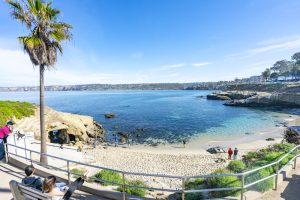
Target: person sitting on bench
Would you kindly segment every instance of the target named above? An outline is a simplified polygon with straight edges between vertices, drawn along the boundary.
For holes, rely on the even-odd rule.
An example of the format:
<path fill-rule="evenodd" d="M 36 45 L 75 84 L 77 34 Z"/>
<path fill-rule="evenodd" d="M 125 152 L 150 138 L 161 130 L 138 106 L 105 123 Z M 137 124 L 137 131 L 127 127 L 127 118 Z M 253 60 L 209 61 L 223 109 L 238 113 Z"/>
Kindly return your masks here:
<path fill-rule="evenodd" d="M 43 183 L 43 192 L 48 194 L 52 196 L 52 199 L 59 200 L 69 200 L 75 190 L 79 189 L 82 185 L 83 184 L 86 177 L 86 176 L 81 177 L 77 178 L 74 182 L 67 186 L 60 185 L 56 183 L 56 177 L 54 176 L 50 176 L 46 178 L 45 179 Z"/>
<path fill-rule="evenodd" d="M 25 171 L 26 177 L 22 179 L 22 184 L 26 185 L 26 186 L 34 188 L 38 190 L 42 191 L 42 181 L 41 177 L 38 177 L 34 176 L 35 169 L 33 165 L 29 165 L 25 167 Z"/>

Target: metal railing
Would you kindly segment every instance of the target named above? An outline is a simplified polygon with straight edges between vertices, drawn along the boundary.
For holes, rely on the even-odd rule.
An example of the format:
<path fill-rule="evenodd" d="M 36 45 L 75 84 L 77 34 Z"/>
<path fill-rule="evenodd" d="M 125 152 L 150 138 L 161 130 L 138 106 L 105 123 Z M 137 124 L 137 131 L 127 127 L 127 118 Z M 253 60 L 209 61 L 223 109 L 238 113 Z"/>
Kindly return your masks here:
<path fill-rule="evenodd" d="M 54 166 L 48 165 L 45 167 L 50 167 L 57 170 L 67 173 L 68 181 L 71 182 L 71 175 L 80 175 L 82 174 L 73 173 L 70 169 L 70 163 L 76 164 L 82 166 L 88 167 L 120 173 L 122 178 L 122 183 L 118 183 L 93 177 L 91 178 L 96 181 L 113 184 L 121 187 L 123 192 L 122 199 L 125 200 L 126 198 L 126 188 L 136 188 L 157 191 L 161 191 L 173 193 L 177 193 L 181 194 L 183 200 L 185 199 L 185 194 L 190 193 L 217 192 L 215 191 L 227 191 L 240 190 L 241 194 L 240 199 L 244 200 L 244 193 L 246 189 L 257 184 L 273 177 L 275 177 L 275 190 L 277 190 L 278 184 L 278 177 L 281 171 L 283 171 L 286 166 L 291 164 L 294 160 L 293 169 L 296 169 L 297 159 L 300 155 L 300 154 L 294 155 L 285 165 L 280 168 L 280 163 L 288 156 L 300 148 L 300 145 L 293 148 L 276 161 L 266 165 L 247 171 L 241 173 L 227 174 L 211 174 L 195 176 L 177 176 L 161 174 L 153 174 L 132 172 L 128 172 L 89 164 L 63 158 L 47 154 L 44 154 L 45 156 L 67 162 L 67 169 L 62 169 Z M 171 189 L 150 187 L 144 186 L 140 186 L 128 185 L 125 180 L 127 175 L 154 177 L 166 178 L 173 179 L 177 179 L 181 180 L 181 189 Z M 190 179 L 203 178 L 230 177 L 237 177 L 241 182 L 239 187 L 214 188 L 192 189 L 185 189 L 186 182 Z M 11 144 L 5 144 L 5 150 L 6 160 L 8 163 L 9 155 L 17 156 L 17 157 L 25 159 L 31 163 L 41 164 L 41 163 L 32 159 L 32 152 L 40 155 L 43 153 L 29 149 L 21 147 Z M 275 173 L 249 183 L 245 185 L 245 177 L 250 174 L 257 172 L 260 170 L 273 166 L 277 167 Z M 25 156 L 18 155 L 16 150 L 15 153 L 9 152 L 8 147 L 12 147 L 24 150 L 25 152 Z M 29 153 L 29 159 L 27 156 L 27 150 Z"/>

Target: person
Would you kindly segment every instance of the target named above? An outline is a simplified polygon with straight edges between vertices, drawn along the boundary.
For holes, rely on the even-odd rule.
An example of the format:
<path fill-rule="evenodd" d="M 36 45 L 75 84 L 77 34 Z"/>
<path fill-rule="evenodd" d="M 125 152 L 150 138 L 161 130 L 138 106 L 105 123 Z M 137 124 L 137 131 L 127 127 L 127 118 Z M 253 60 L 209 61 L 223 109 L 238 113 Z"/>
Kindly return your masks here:
<path fill-rule="evenodd" d="M 66 188 L 64 188 L 56 186 L 56 177 L 54 176 L 48 176 L 48 177 L 44 179 L 42 189 L 43 192 L 48 194 L 52 196 L 53 198 L 51 199 L 58 199 L 56 200 L 62 199 L 63 195 L 64 196 Z"/>
<path fill-rule="evenodd" d="M 39 177 L 34 176 L 35 169 L 33 165 L 29 165 L 25 167 L 25 171 L 26 177 L 22 179 L 22 184 L 26 185 L 26 186 L 34 188 L 38 190 L 42 191 L 42 179 Z"/>
<path fill-rule="evenodd" d="M 12 121 L 8 121 L 6 125 L 0 129 L 0 161 L 4 159 L 5 155 L 5 150 L 4 145 L 6 144 L 8 135 L 13 132 L 13 123 Z"/>
<path fill-rule="evenodd" d="M 234 160 L 237 160 L 238 152 L 238 150 L 235 146 L 233 157 Z"/>
<path fill-rule="evenodd" d="M 114 135 L 115 147 L 119 146 L 118 145 L 118 138 L 117 134 Z"/>
<path fill-rule="evenodd" d="M 183 148 L 187 147 L 186 146 L 186 140 L 181 141 L 183 142 Z"/>
<path fill-rule="evenodd" d="M 233 153 L 233 152 L 231 148 L 229 148 L 227 154 L 228 152 L 228 158 L 230 161 Z"/>
<path fill-rule="evenodd" d="M 56 177 L 54 176 L 50 176 L 46 178 L 45 179 L 43 183 L 43 192 L 48 194 L 51 195 L 53 200 L 69 200 L 72 195 L 74 192 L 76 190 L 80 188 L 84 182 L 86 178 L 85 174 L 83 177 L 80 177 L 78 178 L 72 183 L 68 186 L 67 187 L 65 183 L 56 183 Z"/>

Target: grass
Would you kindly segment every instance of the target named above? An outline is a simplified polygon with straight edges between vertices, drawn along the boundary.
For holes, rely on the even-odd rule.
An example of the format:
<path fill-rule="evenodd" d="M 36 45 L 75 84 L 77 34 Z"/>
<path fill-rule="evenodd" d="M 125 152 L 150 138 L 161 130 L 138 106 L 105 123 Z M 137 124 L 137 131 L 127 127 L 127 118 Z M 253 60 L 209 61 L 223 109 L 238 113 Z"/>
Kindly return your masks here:
<path fill-rule="evenodd" d="M 34 114 L 34 110 L 35 106 L 32 104 L 27 102 L 9 101 L 0 101 L 0 125 L 3 126 L 7 123 L 7 121 L 15 119 L 21 119 L 21 118 L 30 116 Z"/>
<path fill-rule="evenodd" d="M 87 172 L 85 169 L 79 168 L 74 168 L 69 171 L 75 174 L 71 175 L 74 176 L 72 177 L 76 179 L 83 175 Z"/>
<path fill-rule="evenodd" d="M 94 175 L 93 178 L 95 182 L 100 183 L 100 184 L 105 186 L 114 185 L 112 182 L 119 184 L 123 184 L 123 182 L 121 174 L 119 173 L 107 170 L 102 170 Z M 143 197 L 146 195 L 147 190 L 142 188 L 134 188 L 126 187 L 125 190 L 126 193 Z M 143 181 L 137 180 L 132 180 L 134 181 L 129 180 L 125 180 L 125 184 L 128 185 L 133 186 L 146 187 L 146 185 Z M 123 191 L 123 188 L 120 186 L 118 186 L 117 191 Z M 105 181 L 96 180 L 95 178 L 101 179 Z"/>
<path fill-rule="evenodd" d="M 105 181 L 96 180 L 94 181 L 100 183 L 100 184 L 105 186 L 112 185 L 114 184 L 110 183 L 111 182 L 118 183 L 116 184 L 121 184 L 123 183 L 122 178 L 120 173 L 115 172 L 107 170 L 103 170 L 99 172 L 94 175 L 94 177 L 100 179 L 104 180 Z M 109 182 L 104 182 L 107 181 Z"/>

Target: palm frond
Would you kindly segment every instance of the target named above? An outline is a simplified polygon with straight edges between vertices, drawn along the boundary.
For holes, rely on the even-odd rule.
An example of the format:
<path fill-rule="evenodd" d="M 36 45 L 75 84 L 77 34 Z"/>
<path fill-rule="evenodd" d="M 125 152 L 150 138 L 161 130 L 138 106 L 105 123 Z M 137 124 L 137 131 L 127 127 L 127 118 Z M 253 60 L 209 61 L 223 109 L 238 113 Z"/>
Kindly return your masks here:
<path fill-rule="evenodd" d="M 13 0 L 6 0 L 7 3 L 10 4 L 13 10 L 12 9 L 11 15 L 12 17 L 18 20 L 22 23 L 24 23 L 29 29 L 31 26 L 31 21 L 30 16 L 23 8 L 20 3 L 12 1 Z"/>
<path fill-rule="evenodd" d="M 22 37 L 18 37 L 19 42 L 25 47 L 31 49 L 36 48 L 41 45 L 42 45 L 43 41 L 38 37 L 32 36 L 20 36 Z"/>
<path fill-rule="evenodd" d="M 59 42 L 54 41 L 53 43 L 52 41 L 53 46 L 57 49 L 59 50 L 60 54 L 63 54 L 63 49 Z"/>

